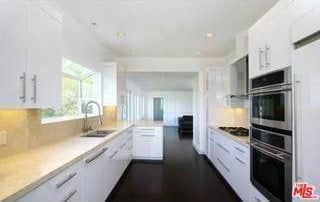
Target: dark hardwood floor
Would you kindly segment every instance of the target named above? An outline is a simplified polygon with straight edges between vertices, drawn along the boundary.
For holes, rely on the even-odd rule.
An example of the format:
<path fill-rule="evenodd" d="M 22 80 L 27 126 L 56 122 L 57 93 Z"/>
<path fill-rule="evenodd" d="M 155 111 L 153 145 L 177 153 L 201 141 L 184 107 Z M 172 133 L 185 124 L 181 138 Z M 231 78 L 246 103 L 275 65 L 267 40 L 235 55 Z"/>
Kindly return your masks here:
<path fill-rule="evenodd" d="M 107 201 L 240 201 L 237 196 L 222 178 L 218 172 L 208 161 L 203 155 L 198 155 L 192 146 L 192 138 L 180 137 L 175 127 L 168 127 L 164 129 L 164 159 L 162 163 L 156 162 L 151 163 L 145 162 L 135 162 L 131 163 L 119 182 L 110 195 Z"/>

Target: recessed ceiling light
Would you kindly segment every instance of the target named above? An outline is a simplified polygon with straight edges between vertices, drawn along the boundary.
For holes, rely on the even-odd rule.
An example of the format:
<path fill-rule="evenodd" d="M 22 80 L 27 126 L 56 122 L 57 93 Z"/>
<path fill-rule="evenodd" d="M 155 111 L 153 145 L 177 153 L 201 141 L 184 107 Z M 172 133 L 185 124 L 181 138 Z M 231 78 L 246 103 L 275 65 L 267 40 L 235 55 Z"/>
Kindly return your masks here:
<path fill-rule="evenodd" d="M 117 31 L 117 33 L 116 33 L 119 37 L 123 37 L 127 35 L 126 34 L 124 31 L 119 31 L 121 30 Z"/>
<path fill-rule="evenodd" d="M 213 34 L 211 33 L 206 33 L 206 35 L 208 38 L 212 38 L 213 36 Z"/>
<path fill-rule="evenodd" d="M 196 56 L 197 55 L 201 55 L 201 52 L 199 51 L 195 51 Z"/>
<path fill-rule="evenodd" d="M 133 49 L 131 52 L 132 55 L 135 55 L 136 53 L 135 49 L 134 51 Z"/>

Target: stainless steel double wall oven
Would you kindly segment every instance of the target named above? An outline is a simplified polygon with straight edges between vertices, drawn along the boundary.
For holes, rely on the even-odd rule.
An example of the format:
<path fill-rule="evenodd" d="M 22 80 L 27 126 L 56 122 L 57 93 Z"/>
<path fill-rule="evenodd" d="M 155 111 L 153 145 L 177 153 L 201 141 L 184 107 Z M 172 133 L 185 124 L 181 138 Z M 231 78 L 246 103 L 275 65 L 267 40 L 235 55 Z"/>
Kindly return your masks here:
<path fill-rule="evenodd" d="M 251 123 L 250 134 L 250 162 L 251 160 L 250 178 L 253 185 L 271 201 L 291 201 L 292 177 L 292 99 L 291 68 L 289 67 L 254 78 L 250 80 Z"/>

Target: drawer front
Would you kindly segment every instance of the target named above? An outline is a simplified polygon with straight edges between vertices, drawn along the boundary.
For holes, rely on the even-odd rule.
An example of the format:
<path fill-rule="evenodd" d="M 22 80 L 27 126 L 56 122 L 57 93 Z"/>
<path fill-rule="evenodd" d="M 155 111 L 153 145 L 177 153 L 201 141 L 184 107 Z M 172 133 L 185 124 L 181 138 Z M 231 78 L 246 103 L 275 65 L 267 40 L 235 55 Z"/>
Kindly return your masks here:
<path fill-rule="evenodd" d="M 134 131 L 136 133 L 163 133 L 163 128 L 161 127 L 136 127 Z"/>
<path fill-rule="evenodd" d="M 220 172 L 226 179 L 228 182 L 231 178 L 232 170 L 232 165 L 231 152 L 225 149 L 222 144 L 215 142 L 214 147 L 214 158 L 213 156 L 214 161 L 213 162 L 217 168 Z"/>
<path fill-rule="evenodd" d="M 233 141 L 232 148 L 232 153 L 236 156 L 241 157 L 246 159 L 246 161 L 249 161 L 250 157 L 250 155 L 249 148 L 239 144 L 240 143 L 234 142 Z"/>
<path fill-rule="evenodd" d="M 140 135 L 135 135 L 134 142 L 134 152 L 136 157 L 147 157 L 151 158 L 153 157 L 158 158 L 162 158 L 163 154 L 163 140 L 162 135 L 154 135 L 138 134 Z"/>
<path fill-rule="evenodd" d="M 73 166 L 63 172 L 40 186 L 35 190 L 35 194 L 36 198 L 40 200 L 53 201 L 63 201 L 67 199 L 70 201 L 80 201 L 81 199 L 81 184 L 82 174 L 81 169 L 83 164 L 84 163 L 80 162 Z"/>
<path fill-rule="evenodd" d="M 223 145 L 224 148 L 230 151 L 232 151 L 233 140 L 231 140 L 223 135 L 217 134 L 215 134 L 214 137 L 215 142 L 220 144 Z"/>

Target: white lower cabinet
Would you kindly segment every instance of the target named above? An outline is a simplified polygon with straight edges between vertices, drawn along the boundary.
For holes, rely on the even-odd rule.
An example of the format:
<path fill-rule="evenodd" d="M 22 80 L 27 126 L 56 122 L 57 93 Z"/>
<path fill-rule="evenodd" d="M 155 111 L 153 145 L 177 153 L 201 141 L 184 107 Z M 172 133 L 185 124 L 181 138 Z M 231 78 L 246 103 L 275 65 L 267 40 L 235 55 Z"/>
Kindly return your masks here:
<path fill-rule="evenodd" d="M 134 155 L 135 159 L 145 159 L 158 160 L 162 160 L 163 158 L 163 128 L 161 127 L 136 127 L 134 133 Z"/>
<path fill-rule="evenodd" d="M 159 160 L 163 158 L 163 127 L 149 127 L 141 127 L 131 128 L 119 134 L 115 137 L 91 152 L 81 160 L 52 178 L 16 201 L 21 202 L 44 202 L 70 201 L 79 202 L 104 202 L 119 180 L 123 173 L 134 157 L 144 159 L 154 159 Z"/>
<path fill-rule="evenodd" d="M 107 184 L 106 174 L 108 171 L 106 170 L 106 166 L 104 160 L 104 159 L 106 155 L 108 149 L 109 151 L 109 145 L 105 145 L 105 147 L 91 153 L 88 157 L 84 159 L 84 171 L 83 186 L 84 190 L 83 193 L 83 197 L 84 201 L 93 202 L 104 201 L 106 198 L 105 191 Z"/>
<path fill-rule="evenodd" d="M 250 155 L 249 148 L 242 145 L 228 137 L 213 130 L 209 129 L 209 158 L 221 174 L 234 190 L 240 198 L 244 201 L 256 202 L 268 201 L 260 192 L 255 189 L 250 180 Z"/>

